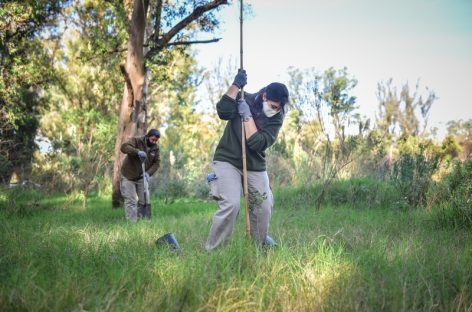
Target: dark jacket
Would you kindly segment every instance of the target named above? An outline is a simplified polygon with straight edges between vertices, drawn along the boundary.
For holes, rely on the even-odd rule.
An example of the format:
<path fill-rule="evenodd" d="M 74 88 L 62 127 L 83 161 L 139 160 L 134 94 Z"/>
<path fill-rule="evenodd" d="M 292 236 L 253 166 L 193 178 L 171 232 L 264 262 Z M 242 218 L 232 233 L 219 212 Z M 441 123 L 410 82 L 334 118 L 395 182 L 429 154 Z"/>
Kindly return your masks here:
<path fill-rule="evenodd" d="M 283 114 L 279 113 L 268 119 L 261 110 L 255 109 L 255 101 L 257 94 L 253 94 L 245 93 L 245 99 L 251 110 L 258 132 L 252 135 L 246 142 L 246 153 L 247 169 L 251 171 L 266 171 L 265 150 L 273 144 L 283 123 Z M 225 94 L 217 104 L 217 112 L 220 119 L 228 121 L 223 134 L 215 151 L 214 160 L 228 162 L 240 169 L 242 169 L 241 119 L 238 113 L 236 100 L 235 100 Z"/>
<path fill-rule="evenodd" d="M 145 169 L 151 177 L 160 166 L 160 156 L 159 145 L 157 144 L 150 146 L 147 145 L 147 139 L 145 135 L 140 137 L 134 137 L 122 144 L 121 148 L 121 152 L 127 154 L 123 162 L 121 170 L 122 175 L 129 180 L 136 180 L 143 177 L 141 162 L 138 156 L 138 151 L 142 150 L 147 153 L 147 158 L 145 161 Z"/>

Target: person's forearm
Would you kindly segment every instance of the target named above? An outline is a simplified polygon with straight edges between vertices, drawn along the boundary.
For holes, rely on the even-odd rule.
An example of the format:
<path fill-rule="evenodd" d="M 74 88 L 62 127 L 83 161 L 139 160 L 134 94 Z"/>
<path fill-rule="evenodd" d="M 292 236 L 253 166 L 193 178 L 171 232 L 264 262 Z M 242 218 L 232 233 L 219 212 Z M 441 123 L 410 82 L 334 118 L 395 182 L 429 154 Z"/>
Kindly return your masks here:
<path fill-rule="evenodd" d="M 233 85 L 231 85 L 226 93 L 226 95 L 227 95 L 232 98 L 235 99 L 236 99 L 237 95 L 239 92 L 239 88 L 237 86 Z"/>
<path fill-rule="evenodd" d="M 247 121 L 243 122 L 245 130 L 245 135 L 246 139 L 248 139 L 254 134 L 257 132 L 257 128 L 253 119 L 254 118 L 251 118 Z"/>

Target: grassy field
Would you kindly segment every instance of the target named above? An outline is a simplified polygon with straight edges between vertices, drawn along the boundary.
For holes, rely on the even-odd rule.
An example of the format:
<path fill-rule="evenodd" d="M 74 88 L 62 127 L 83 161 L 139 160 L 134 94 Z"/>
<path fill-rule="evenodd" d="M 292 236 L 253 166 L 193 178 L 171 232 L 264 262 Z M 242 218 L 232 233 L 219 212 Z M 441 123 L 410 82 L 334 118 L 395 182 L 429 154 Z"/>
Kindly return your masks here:
<path fill-rule="evenodd" d="M 472 311 L 472 232 L 465 230 L 446 230 L 437 228 L 425 210 L 403 211 L 382 208 L 358 209 L 342 206 L 324 206 L 318 212 L 307 202 L 305 207 L 284 202 L 284 206 L 275 206 L 270 233 L 280 244 L 272 250 L 263 250 L 244 240 L 244 220 L 240 216 L 231 245 L 208 254 L 201 249 L 208 232 L 216 203 L 194 200 L 178 200 L 170 205 L 153 199 L 153 219 L 132 224 L 125 222 L 122 209 L 112 210 L 108 198 L 93 198 L 89 199 L 55 196 L 44 199 L 17 198 L 14 209 L 4 203 L 0 211 L 0 310 L 5 311 L 302 311 Z M 155 240 L 167 232 L 174 233 L 183 250 L 181 256 L 155 246 Z"/>

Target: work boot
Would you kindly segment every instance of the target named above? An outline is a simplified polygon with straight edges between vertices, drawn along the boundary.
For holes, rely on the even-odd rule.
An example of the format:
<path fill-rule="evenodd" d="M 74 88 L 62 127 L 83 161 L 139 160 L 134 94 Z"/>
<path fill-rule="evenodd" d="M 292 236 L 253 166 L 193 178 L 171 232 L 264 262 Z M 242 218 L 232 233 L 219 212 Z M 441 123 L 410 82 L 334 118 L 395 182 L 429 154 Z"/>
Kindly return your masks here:
<path fill-rule="evenodd" d="M 150 204 L 145 205 L 139 204 L 138 205 L 138 219 L 151 219 L 151 208 Z"/>
<path fill-rule="evenodd" d="M 277 246 L 277 243 L 268 235 L 267 235 L 265 240 L 262 245 L 265 248 L 273 248 Z"/>

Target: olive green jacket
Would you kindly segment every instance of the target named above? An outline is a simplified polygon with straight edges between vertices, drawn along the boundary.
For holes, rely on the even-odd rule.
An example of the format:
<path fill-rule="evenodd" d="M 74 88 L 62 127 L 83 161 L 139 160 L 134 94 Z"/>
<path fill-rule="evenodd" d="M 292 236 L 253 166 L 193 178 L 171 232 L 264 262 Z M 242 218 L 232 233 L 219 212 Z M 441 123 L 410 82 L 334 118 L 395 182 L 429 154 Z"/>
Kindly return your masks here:
<path fill-rule="evenodd" d="M 135 180 L 142 178 L 143 174 L 142 169 L 141 162 L 138 156 L 138 152 L 141 150 L 146 152 L 147 156 L 145 163 L 145 169 L 151 177 L 160 166 L 160 152 L 158 144 L 148 147 L 146 143 L 147 139 L 144 135 L 140 137 L 134 137 L 127 141 L 121 145 L 121 152 L 127 154 L 123 162 L 121 170 L 122 175 L 129 180 Z"/>
<path fill-rule="evenodd" d="M 266 171 L 265 150 L 269 147 L 274 144 L 283 122 L 284 117 L 282 113 L 279 113 L 270 118 L 266 117 L 263 112 L 256 112 L 254 108 L 255 99 L 257 94 L 253 94 L 245 93 L 245 99 L 251 109 L 258 131 L 246 140 L 246 155 L 247 169 L 251 171 Z M 228 121 L 223 134 L 216 149 L 213 160 L 218 161 L 225 161 L 240 169 L 243 167 L 242 160 L 241 129 L 241 118 L 238 113 L 236 101 L 227 95 L 224 95 L 217 104 L 217 112 L 220 119 Z"/>

